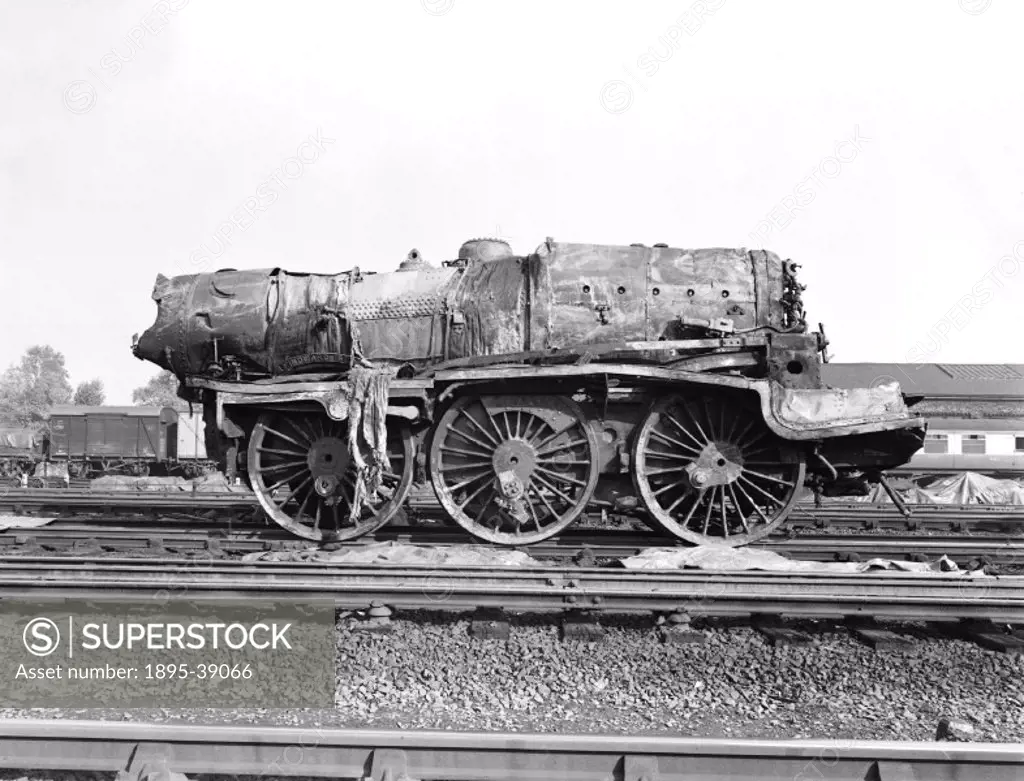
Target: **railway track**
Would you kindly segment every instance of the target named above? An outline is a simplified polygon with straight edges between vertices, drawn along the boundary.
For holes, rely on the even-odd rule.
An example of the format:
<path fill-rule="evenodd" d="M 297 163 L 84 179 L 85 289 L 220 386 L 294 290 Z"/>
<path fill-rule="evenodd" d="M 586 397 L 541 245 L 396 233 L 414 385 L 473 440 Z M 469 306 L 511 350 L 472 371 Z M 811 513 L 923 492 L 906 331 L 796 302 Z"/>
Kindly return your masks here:
<path fill-rule="evenodd" d="M 339 607 L 362 608 L 377 601 L 399 608 L 457 609 L 496 608 L 519 610 L 606 610 L 614 612 L 681 611 L 711 616 L 747 616 L 755 614 L 829 618 L 868 617 L 910 621 L 972 619 L 1012 624 L 1024 623 L 1024 577 L 970 577 L 960 573 L 938 577 L 902 572 L 842 574 L 743 571 L 639 570 L 587 567 L 570 570 L 560 566 L 521 567 L 360 564 L 220 561 L 216 560 L 1 557 L 0 562 L 0 598 L 86 598 L 95 600 L 184 596 L 196 601 L 331 600 Z"/>
<path fill-rule="evenodd" d="M 118 513 L 156 515 L 169 513 L 234 515 L 261 512 L 254 495 L 246 491 L 220 492 L 108 491 L 8 488 L 0 490 L 0 512 L 34 515 L 101 512 L 107 515 Z M 789 527 L 937 530 L 1004 530 L 1016 527 L 1024 528 L 1024 507 L 1007 505 L 911 505 L 911 515 L 905 518 L 891 505 L 876 505 L 854 502 L 829 502 L 818 508 L 808 501 L 797 504 L 787 523 Z M 440 507 L 429 490 L 419 489 L 411 495 L 408 507 L 410 515 L 427 520 L 441 516 Z"/>
<path fill-rule="evenodd" d="M 238 556 L 260 552 L 306 549 L 313 547 L 273 525 L 254 523 L 229 524 L 208 522 L 198 529 L 194 522 L 126 524 L 120 518 L 58 520 L 43 527 L 16 529 L 0 532 L 0 553 L 100 553 Z M 919 533 L 882 534 L 862 533 L 851 534 L 806 532 L 794 537 L 777 536 L 752 547 L 777 552 L 797 559 L 816 561 L 843 561 L 882 558 L 898 560 L 933 560 L 945 555 L 962 566 L 1003 565 L 1024 565 L 1024 534 L 1018 537 L 954 535 L 926 535 Z M 628 557 L 650 547 L 672 547 L 672 541 L 627 530 L 593 529 L 571 529 L 558 536 L 525 549 L 535 558 L 566 561 Z M 393 527 L 336 547 L 352 550 L 387 541 L 412 545 L 445 546 L 480 544 L 464 532 L 446 527 Z"/>
<path fill-rule="evenodd" d="M 582 781 L 601 778 L 674 780 L 793 778 L 825 777 L 836 780 L 927 778 L 968 778 L 974 781 L 1010 781 L 1024 774 L 1024 750 L 1020 745 L 828 740 L 783 741 L 590 735 L 361 730 L 251 726 L 164 725 L 75 721 L 12 720 L 0 722 L 0 767 L 19 770 L 112 772 L 124 781 L 140 781 L 174 772 L 186 774 L 253 775 L 269 779 L 294 776 L 379 781 L 406 779 L 477 779 L 481 781 L 553 778 Z"/>

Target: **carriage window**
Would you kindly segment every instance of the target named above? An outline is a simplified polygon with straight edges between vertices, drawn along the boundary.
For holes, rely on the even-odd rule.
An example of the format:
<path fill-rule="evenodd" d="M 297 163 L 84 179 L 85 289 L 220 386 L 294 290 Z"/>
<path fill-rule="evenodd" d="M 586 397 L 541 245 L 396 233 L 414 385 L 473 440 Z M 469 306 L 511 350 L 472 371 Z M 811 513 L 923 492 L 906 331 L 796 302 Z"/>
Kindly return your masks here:
<path fill-rule="evenodd" d="M 945 434 L 927 434 L 924 444 L 924 453 L 943 454 L 948 453 L 948 436 Z"/>
<path fill-rule="evenodd" d="M 962 453 L 966 455 L 969 454 L 986 454 L 986 448 L 985 435 L 981 434 L 969 434 L 963 436 L 962 445 Z"/>
<path fill-rule="evenodd" d="M 1014 452 L 1024 452 L 1024 436 L 1016 436 L 1015 441 Z"/>

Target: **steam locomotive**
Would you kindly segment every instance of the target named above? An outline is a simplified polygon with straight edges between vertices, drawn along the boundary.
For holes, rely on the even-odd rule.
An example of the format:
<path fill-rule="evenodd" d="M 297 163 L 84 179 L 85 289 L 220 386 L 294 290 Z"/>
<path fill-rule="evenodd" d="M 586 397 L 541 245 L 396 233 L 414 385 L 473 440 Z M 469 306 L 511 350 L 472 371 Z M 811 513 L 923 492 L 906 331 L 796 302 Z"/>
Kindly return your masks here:
<path fill-rule="evenodd" d="M 503 240 L 473 239 L 440 267 L 427 267 L 414 249 L 395 273 L 296 274 L 279 268 L 158 277 L 152 295 L 158 306 L 157 322 L 133 341 L 133 353 L 177 374 L 182 398 L 203 405 L 207 451 L 229 474 L 244 473 L 269 517 L 298 536 L 314 540 L 345 540 L 376 530 L 400 511 L 414 483 L 430 482 L 449 519 L 482 540 L 509 545 L 531 544 L 559 533 L 586 511 L 635 515 L 657 530 L 696 544 L 742 545 L 760 539 L 784 523 L 804 485 L 831 495 L 859 493 L 921 448 L 925 425 L 911 413 L 897 383 L 845 390 L 827 388 L 819 373 L 827 345 L 823 331 L 808 332 L 796 264 L 763 250 L 574 244 L 547 240 L 530 255 L 516 255 Z"/>

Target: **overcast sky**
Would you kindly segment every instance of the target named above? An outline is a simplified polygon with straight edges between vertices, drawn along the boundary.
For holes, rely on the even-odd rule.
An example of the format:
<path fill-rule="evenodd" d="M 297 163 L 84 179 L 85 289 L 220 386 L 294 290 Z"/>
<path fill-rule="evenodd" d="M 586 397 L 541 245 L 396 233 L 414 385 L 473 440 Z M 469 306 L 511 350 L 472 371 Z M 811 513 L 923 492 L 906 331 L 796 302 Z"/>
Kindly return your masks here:
<path fill-rule="evenodd" d="M 279 266 L 304 271 L 393 270 L 413 246 L 434 262 L 453 257 L 463 239 L 499 234 L 524 254 L 550 236 L 563 241 L 620 244 L 665 242 L 677 247 L 764 246 L 801 263 L 809 320 L 824 323 L 837 361 L 1024 362 L 1021 316 L 1024 290 L 1024 165 L 1020 30 L 1024 29 L 1024 4 L 1003 0 L 921 0 L 917 2 L 711 0 L 696 3 L 497 0 L 402 0 L 397 2 L 1 0 L 0 54 L 5 92 L 0 120 L 0 244 L 3 260 L 0 367 L 10 365 L 30 345 L 45 342 L 65 353 L 74 383 L 98 376 L 106 383 L 109 403 L 123 403 L 157 368 L 130 355 L 131 335 L 150 326 L 157 310 L 150 296 L 156 273 Z"/>

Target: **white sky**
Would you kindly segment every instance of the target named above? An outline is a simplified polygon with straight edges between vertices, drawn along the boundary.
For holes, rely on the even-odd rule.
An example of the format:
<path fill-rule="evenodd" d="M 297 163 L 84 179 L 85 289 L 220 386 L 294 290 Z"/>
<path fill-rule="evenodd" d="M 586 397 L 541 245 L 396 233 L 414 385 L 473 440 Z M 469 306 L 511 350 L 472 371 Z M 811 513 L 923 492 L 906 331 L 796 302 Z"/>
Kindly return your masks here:
<path fill-rule="evenodd" d="M 4 274 L 0 312 L 0 369 L 34 343 L 47 343 L 65 353 L 74 383 L 99 375 L 112 403 L 130 403 L 130 392 L 157 370 L 131 357 L 130 338 L 153 323 L 156 307 L 149 297 L 155 275 L 190 272 L 193 251 L 217 246 L 214 234 L 268 180 L 277 197 L 207 269 L 281 266 L 304 271 L 393 270 L 413 246 L 433 262 L 452 257 L 467 237 L 499 234 L 525 254 L 550 235 L 559 240 L 617 244 L 666 242 L 677 247 L 765 246 L 801 263 L 809 319 L 825 323 L 837 361 L 1023 362 L 1024 242 L 1024 174 L 1021 34 L 1024 4 L 1003 0 L 921 0 L 917 2 L 709 0 L 704 3 L 495 0 L 402 0 L 396 3 L 192 1 L 161 23 L 151 1 L 2 0 L 0 15 L 0 247 Z M 296 179 L 270 177 L 317 131 L 330 142 Z M 949 312 L 978 283 L 964 310 Z M 124 58 L 116 75 L 111 49 Z M 761 223 L 776 208 L 776 226 Z"/>

